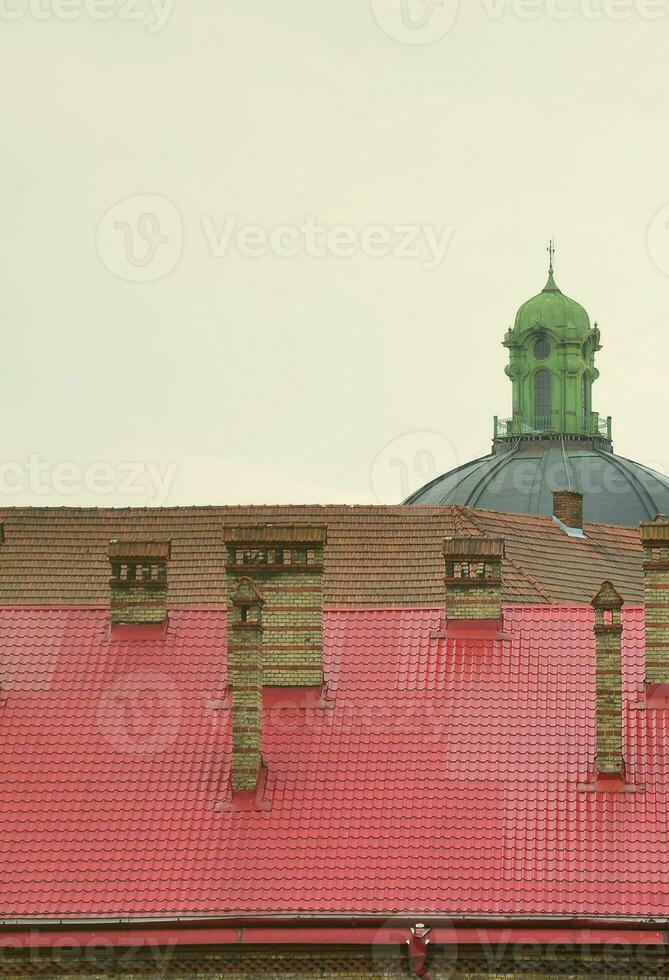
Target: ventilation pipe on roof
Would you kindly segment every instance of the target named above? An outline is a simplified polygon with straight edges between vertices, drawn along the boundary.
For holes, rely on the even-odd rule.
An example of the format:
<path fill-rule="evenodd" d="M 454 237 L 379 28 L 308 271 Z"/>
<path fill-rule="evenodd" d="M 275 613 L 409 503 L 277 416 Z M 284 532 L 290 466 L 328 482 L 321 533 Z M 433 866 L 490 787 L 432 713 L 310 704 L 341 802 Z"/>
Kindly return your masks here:
<path fill-rule="evenodd" d="M 661 686 L 669 685 L 669 522 L 663 515 L 659 515 L 651 522 L 640 525 L 640 533 L 643 548 L 645 631 L 646 685 Z"/>
<path fill-rule="evenodd" d="M 228 596 L 228 651 L 227 655 L 228 683 L 232 690 L 232 753 L 231 782 L 233 792 L 252 792 L 256 790 L 261 769 L 262 713 L 262 610 L 264 599 L 260 589 L 247 577 L 241 577 L 235 591 Z"/>
<path fill-rule="evenodd" d="M 429 935 L 432 930 L 421 923 L 417 923 L 416 925 L 410 928 L 410 938 L 405 941 L 409 963 L 412 973 L 417 976 L 429 980 L 427 972 L 427 966 L 432 944 Z"/>
<path fill-rule="evenodd" d="M 448 620 L 471 621 L 498 621 L 501 616 L 502 562 L 505 553 L 504 539 L 500 537 L 464 536 L 445 539 L 444 546 L 446 569 L 445 582 L 446 616 Z"/>
<path fill-rule="evenodd" d="M 583 537 L 583 494 L 577 491 L 567 490 L 555 490 L 553 494 L 553 521 L 570 536 Z"/>
<path fill-rule="evenodd" d="M 622 731 L 621 612 L 624 600 L 610 582 L 604 582 L 593 601 L 596 656 L 596 775 L 624 777 L 624 764 L 622 744 Z"/>
<path fill-rule="evenodd" d="M 261 584 L 264 600 L 263 665 L 263 682 L 265 686 L 286 687 L 321 687 L 323 680 L 323 566 L 326 531 L 325 526 L 271 525 L 228 527 L 224 536 L 227 552 L 227 571 L 228 589 L 233 592 L 241 578 L 249 576 Z"/>
<path fill-rule="evenodd" d="M 164 623 L 167 617 L 167 564 L 170 558 L 171 550 L 170 541 L 126 541 L 112 540 L 109 545 L 109 557 L 112 571 L 110 583 L 111 591 L 111 625 L 158 625 Z"/>

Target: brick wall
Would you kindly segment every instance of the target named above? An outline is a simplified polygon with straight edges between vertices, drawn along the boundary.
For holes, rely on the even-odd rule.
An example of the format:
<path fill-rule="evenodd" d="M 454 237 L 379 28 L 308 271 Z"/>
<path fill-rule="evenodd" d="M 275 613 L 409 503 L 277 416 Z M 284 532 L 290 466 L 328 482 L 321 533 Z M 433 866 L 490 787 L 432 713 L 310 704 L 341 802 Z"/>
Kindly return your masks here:
<path fill-rule="evenodd" d="M 583 494 L 579 492 L 566 490 L 553 491 L 553 515 L 559 519 L 566 527 L 583 529 Z"/>
<path fill-rule="evenodd" d="M 669 684 L 669 523 L 664 520 L 657 519 L 653 522 L 641 525 L 641 537 L 644 553 L 645 644 L 646 651 L 646 681 L 650 684 Z"/>
<path fill-rule="evenodd" d="M 264 598 L 258 589 L 249 578 L 242 577 L 236 589 L 228 594 L 228 645 L 227 649 L 228 683 L 232 690 L 232 790 L 237 791 L 250 791 L 256 788 L 261 762 L 262 720 L 262 609 Z"/>
<path fill-rule="evenodd" d="M 170 543 L 150 541 L 111 541 L 108 554 L 111 565 L 111 625 L 130 624 L 159 624 L 165 621 L 167 613 L 167 565 L 170 555 Z"/>
<path fill-rule="evenodd" d="M 445 612 L 448 620 L 497 620 L 501 617 L 502 573 L 502 560 L 504 556 L 504 543 L 502 539 L 470 536 L 449 538 L 444 542 L 445 570 Z"/>
<path fill-rule="evenodd" d="M 179 949 L 129 950 L 113 954 L 102 949 L 85 954 L 63 951 L 37 955 L 9 954 L 0 957 L 0 979 L 25 980 L 41 977 L 51 980 L 145 980 L 198 978 L 216 980 L 306 980 L 311 977 L 326 980 L 396 980 L 413 977 L 403 950 L 399 947 L 377 949 L 330 946 L 311 950 L 288 947 L 246 948 L 242 950 Z M 488 978 L 492 980 L 547 980 L 583 977 L 626 977 L 636 980 L 669 976 L 669 963 L 665 952 L 655 947 L 612 947 L 581 952 L 573 948 L 559 947 L 552 951 L 520 947 L 513 952 L 500 948 L 436 949 L 428 965 L 428 977 L 432 980 Z"/>
<path fill-rule="evenodd" d="M 622 774 L 624 769 L 622 750 L 622 728 L 621 611 L 623 600 L 611 583 L 606 582 L 592 601 L 595 619 L 594 627 L 596 651 L 596 710 L 597 732 L 597 772 L 604 774 Z"/>
<path fill-rule="evenodd" d="M 608 632 L 597 636 L 597 768 L 600 773 L 622 773 L 622 701 L 621 678 L 620 638 Z"/>
<path fill-rule="evenodd" d="M 241 577 L 250 577 L 261 588 L 264 599 L 263 614 L 263 685 L 268 686 L 320 686 L 323 676 L 323 555 L 326 538 L 325 528 L 318 527 L 270 525 L 266 527 L 227 528 L 226 537 L 228 588 L 233 589 Z"/>

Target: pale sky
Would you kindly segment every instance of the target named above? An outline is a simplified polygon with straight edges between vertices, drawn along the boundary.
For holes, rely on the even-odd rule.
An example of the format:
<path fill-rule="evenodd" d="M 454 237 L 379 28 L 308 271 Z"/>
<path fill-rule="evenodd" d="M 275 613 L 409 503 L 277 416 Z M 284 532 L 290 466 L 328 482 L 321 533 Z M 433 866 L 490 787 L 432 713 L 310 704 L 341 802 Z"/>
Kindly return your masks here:
<path fill-rule="evenodd" d="M 556 282 L 599 322 L 603 343 L 592 407 L 613 418 L 615 451 L 669 472 L 666 395 L 669 360 L 669 0 L 459 0 L 431 9 L 414 0 L 335 0 L 31 0 L 0 0 L 0 71 L 2 75 L 2 226 L 0 268 L 0 396 L 4 421 L 0 465 L 0 505 L 395 502 L 437 472 L 490 451 L 493 414 L 510 415 L 511 392 L 501 340 L 519 305 L 545 285 L 548 237 L 556 234 Z"/>

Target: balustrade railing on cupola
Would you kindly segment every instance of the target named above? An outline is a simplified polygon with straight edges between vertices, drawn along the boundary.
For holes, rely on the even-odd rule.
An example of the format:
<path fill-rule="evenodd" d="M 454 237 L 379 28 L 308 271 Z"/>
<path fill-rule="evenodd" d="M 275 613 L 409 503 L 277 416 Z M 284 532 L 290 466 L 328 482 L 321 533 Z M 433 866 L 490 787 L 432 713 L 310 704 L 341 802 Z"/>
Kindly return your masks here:
<path fill-rule="evenodd" d="M 548 436 L 559 435 L 589 436 L 611 441 L 611 426 L 612 420 L 610 416 L 601 420 L 598 413 L 592 413 L 589 421 L 585 421 L 581 426 L 572 426 L 564 428 L 558 425 L 552 416 L 537 416 L 534 420 L 534 426 L 529 425 L 518 416 L 508 419 L 502 419 L 494 416 L 494 439 L 506 439 L 524 436 L 535 436 L 544 434 Z"/>

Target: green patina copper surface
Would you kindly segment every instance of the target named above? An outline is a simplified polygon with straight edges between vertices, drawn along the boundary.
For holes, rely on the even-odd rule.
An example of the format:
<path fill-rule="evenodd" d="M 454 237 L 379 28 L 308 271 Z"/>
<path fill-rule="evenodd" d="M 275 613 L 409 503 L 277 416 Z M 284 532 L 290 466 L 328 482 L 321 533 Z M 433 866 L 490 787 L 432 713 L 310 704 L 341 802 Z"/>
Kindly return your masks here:
<path fill-rule="evenodd" d="M 512 419 L 495 420 L 495 439 L 535 433 L 593 436 L 610 440 L 610 420 L 600 421 L 598 413 L 592 411 L 592 385 L 599 375 L 595 365 L 595 355 L 601 348 L 599 330 L 596 323 L 592 326 L 587 312 L 582 305 L 565 295 L 558 287 L 554 278 L 551 248 L 551 263 L 547 282 L 543 290 L 520 307 L 513 327 L 505 334 L 504 345 L 509 351 L 509 363 L 505 370 L 513 385 Z"/>

